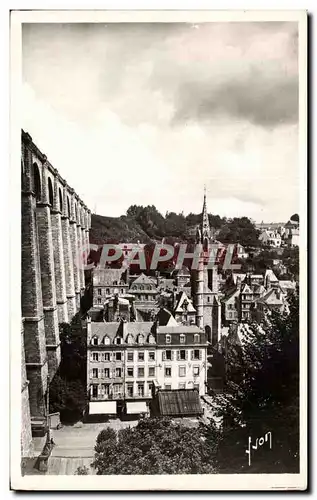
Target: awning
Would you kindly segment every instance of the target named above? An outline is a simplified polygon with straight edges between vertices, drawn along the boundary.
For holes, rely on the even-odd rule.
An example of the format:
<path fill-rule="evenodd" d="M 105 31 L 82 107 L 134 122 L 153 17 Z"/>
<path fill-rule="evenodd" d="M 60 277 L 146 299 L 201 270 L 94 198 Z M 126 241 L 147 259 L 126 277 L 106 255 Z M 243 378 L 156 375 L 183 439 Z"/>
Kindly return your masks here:
<path fill-rule="evenodd" d="M 101 401 L 99 402 L 90 402 L 89 405 L 89 414 L 117 414 L 116 403 L 115 401 Z"/>
<path fill-rule="evenodd" d="M 126 406 L 126 410 L 127 414 L 131 414 L 148 413 L 148 408 L 145 401 L 141 402 L 127 402 Z"/>

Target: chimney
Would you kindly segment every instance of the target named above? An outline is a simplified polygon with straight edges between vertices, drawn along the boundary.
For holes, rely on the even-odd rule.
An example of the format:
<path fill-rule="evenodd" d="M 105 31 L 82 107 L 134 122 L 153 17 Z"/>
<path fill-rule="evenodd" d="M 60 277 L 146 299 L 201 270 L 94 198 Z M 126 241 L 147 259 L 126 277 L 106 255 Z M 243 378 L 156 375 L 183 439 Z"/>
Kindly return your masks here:
<path fill-rule="evenodd" d="M 86 320 L 87 336 L 87 342 L 88 344 L 91 338 L 91 319 L 89 315 L 88 314 Z"/>

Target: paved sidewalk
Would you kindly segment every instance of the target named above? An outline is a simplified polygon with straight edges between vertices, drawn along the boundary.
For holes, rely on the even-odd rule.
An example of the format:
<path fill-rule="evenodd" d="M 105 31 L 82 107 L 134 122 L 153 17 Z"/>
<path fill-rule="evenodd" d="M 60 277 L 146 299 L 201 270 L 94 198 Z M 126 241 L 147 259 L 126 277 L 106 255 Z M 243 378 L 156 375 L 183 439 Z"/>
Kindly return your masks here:
<path fill-rule="evenodd" d="M 138 421 L 122 421 L 117 419 L 102 423 L 84 423 L 80 422 L 72 426 L 64 426 L 60 429 L 50 431 L 55 444 L 49 461 L 48 474 L 53 475 L 73 475 L 79 466 L 87 466 L 91 474 L 95 473 L 91 470 L 90 465 L 94 457 L 94 448 L 99 432 L 105 428 L 110 427 L 117 431 L 117 430 L 137 425 Z"/>

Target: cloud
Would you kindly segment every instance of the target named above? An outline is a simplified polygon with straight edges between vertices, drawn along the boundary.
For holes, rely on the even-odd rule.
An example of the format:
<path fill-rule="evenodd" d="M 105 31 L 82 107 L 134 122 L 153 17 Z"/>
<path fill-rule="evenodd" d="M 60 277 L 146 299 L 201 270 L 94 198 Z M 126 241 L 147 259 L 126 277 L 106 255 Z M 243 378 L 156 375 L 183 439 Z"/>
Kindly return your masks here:
<path fill-rule="evenodd" d="M 210 212 L 232 216 L 243 212 L 257 220 L 285 219 L 298 210 L 297 41 L 297 25 L 292 23 L 207 23 L 194 26 L 181 23 L 176 24 L 96 25 L 28 25 L 23 28 L 23 75 L 25 84 L 24 109 L 24 126 L 53 164 L 90 207 L 105 215 L 119 216 L 132 204 L 155 204 L 161 212 L 170 211 L 198 212 L 201 208 L 203 185 L 207 184 Z"/>

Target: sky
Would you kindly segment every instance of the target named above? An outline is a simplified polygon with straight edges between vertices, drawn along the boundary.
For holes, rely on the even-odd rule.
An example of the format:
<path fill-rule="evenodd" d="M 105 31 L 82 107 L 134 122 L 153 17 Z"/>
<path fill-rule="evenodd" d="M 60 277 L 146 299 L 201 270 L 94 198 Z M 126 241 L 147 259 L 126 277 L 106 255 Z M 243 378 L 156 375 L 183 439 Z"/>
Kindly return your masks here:
<path fill-rule="evenodd" d="M 203 193 L 206 184 L 208 211 L 225 217 L 246 216 L 258 222 L 287 221 L 299 208 L 298 123 L 298 36 L 296 23 L 264 22 L 201 23 L 172 23 L 24 24 L 22 33 L 23 73 L 22 125 L 42 152 L 93 212 L 109 216 L 123 215 L 131 204 L 154 205 L 164 215 L 166 211 L 199 213 L 202 209 Z"/>

